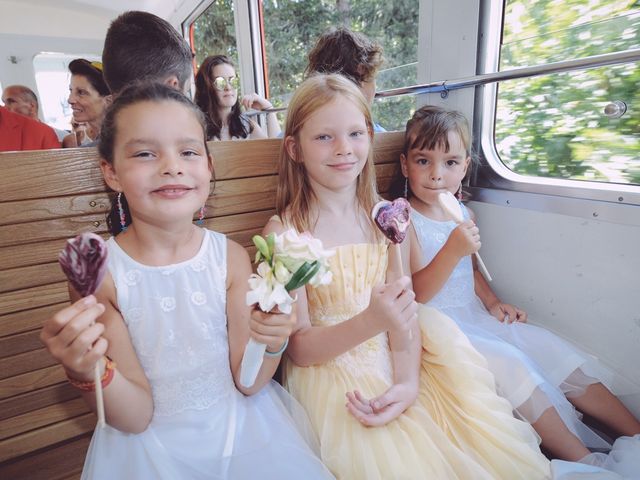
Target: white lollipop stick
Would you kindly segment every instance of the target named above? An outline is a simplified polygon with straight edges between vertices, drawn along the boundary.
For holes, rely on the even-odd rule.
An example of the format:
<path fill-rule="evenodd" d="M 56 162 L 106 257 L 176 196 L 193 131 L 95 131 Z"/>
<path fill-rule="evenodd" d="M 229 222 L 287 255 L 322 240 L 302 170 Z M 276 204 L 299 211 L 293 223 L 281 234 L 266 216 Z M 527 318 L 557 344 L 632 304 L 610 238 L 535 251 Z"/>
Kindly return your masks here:
<path fill-rule="evenodd" d="M 98 421 L 98 427 L 104 427 L 106 423 L 105 419 L 105 415 L 103 393 L 99 364 L 99 362 L 95 365 L 94 372 L 94 382 L 95 386 L 96 402 Z"/>
<path fill-rule="evenodd" d="M 464 222 L 464 217 L 459 203 L 452 193 L 447 191 L 446 193 L 440 193 L 438 196 L 438 200 L 441 206 L 448 214 L 455 223 L 460 224 Z M 478 252 L 474 252 L 479 269 L 487 281 L 491 282 L 492 278 L 487 269 Z"/>

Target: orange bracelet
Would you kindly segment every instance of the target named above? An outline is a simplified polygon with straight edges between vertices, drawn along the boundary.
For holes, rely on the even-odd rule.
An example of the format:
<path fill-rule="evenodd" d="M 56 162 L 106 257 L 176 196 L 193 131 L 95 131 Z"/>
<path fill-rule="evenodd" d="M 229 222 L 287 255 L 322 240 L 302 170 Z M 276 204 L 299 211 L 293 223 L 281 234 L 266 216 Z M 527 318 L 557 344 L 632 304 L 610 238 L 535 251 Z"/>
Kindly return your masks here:
<path fill-rule="evenodd" d="M 116 363 L 111 360 L 108 356 L 105 356 L 106 362 L 105 366 L 105 370 L 101 378 L 101 384 L 103 389 L 107 387 L 111 382 L 114 378 L 115 374 Z M 67 373 L 67 378 L 70 384 L 75 387 L 83 391 L 91 392 L 95 391 L 95 381 L 81 381 L 71 378 Z"/>

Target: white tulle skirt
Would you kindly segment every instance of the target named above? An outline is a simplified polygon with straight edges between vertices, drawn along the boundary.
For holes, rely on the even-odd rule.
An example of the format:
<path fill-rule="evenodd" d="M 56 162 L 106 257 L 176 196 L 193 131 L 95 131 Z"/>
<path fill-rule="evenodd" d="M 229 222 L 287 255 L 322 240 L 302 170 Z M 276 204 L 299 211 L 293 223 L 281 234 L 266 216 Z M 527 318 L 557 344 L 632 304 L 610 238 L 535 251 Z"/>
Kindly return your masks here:
<path fill-rule="evenodd" d="M 586 457 L 579 463 L 552 460 L 551 465 L 554 480 L 640 480 L 640 434 L 633 437 L 621 437 L 616 440 L 609 455 L 594 453 Z"/>
<path fill-rule="evenodd" d="M 319 460 L 317 442 L 303 410 L 277 383 L 273 382 L 260 392 L 248 398 L 235 390 L 228 401 L 205 410 L 190 410 L 167 417 L 155 417 L 147 429 L 139 434 L 128 434 L 107 426 L 95 430 L 86 458 L 81 479 L 175 480 L 179 479 L 236 480 L 251 479 L 272 480 L 295 479 L 329 479 L 334 478 Z"/>
<path fill-rule="evenodd" d="M 465 306 L 442 309 L 443 313 L 449 315 L 469 338 L 473 346 L 487 359 L 490 371 L 495 375 L 498 393 L 508 399 L 517 415 L 531 423 L 535 422 L 551 405 L 555 408 L 569 429 L 580 438 L 587 447 L 598 449 L 609 448 L 610 444 L 595 432 L 582 423 L 581 416 L 566 398 L 583 395 L 587 387 L 594 383 L 601 382 L 616 394 L 628 394 L 633 387 L 625 386 L 625 392 L 615 386 L 622 383 L 612 373 L 593 357 L 546 329 L 525 323 L 501 323 L 489 313 L 476 296 L 473 302 Z"/>

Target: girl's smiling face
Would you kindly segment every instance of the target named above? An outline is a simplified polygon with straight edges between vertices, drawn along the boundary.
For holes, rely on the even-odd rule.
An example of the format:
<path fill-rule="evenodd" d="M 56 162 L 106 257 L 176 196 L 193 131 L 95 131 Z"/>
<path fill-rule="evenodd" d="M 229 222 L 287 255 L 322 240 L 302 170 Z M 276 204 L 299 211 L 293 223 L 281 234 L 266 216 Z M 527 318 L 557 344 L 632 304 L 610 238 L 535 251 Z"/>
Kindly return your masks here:
<path fill-rule="evenodd" d="M 437 205 L 438 194 L 447 191 L 454 194 L 458 191 L 465 176 L 470 162 L 470 158 L 462 141 L 457 133 L 450 131 L 448 135 L 449 151 L 445 151 L 444 144 L 438 144 L 434 150 L 419 149 L 415 148 L 409 150 L 407 155 L 401 155 L 402 174 L 407 178 L 413 195 L 418 201 L 429 206 Z"/>
<path fill-rule="evenodd" d="M 105 179 L 111 188 L 125 194 L 133 218 L 148 223 L 190 222 L 195 211 L 204 205 L 210 193 L 211 168 L 205 147 L 203 130 L 194 113 L 186 106 L 171 100 L 145 101 L 125 107 L 117 114 L 115 143 L 113 153 L 113 166 L 103 161 L 102 166 Z"/>
<path fill-rule="evenodd" d="M 365 117 L 356 105 L 343 99 L 337 99 L 320 108 L 307 119 L 300 131 L 298 137 L 299 146 L 298 150 L 302 158 L 296 161 L 303 161 L 308 176 L 312 184 L 318 184 L 329 189 L 339 189 L 349 186 L 355 186 L 355 181 L 367 162 L 371 143 Z M 284 141 L 291 157 L 295 159 L 296 155 L 295 140 L 291 136 Z"/>

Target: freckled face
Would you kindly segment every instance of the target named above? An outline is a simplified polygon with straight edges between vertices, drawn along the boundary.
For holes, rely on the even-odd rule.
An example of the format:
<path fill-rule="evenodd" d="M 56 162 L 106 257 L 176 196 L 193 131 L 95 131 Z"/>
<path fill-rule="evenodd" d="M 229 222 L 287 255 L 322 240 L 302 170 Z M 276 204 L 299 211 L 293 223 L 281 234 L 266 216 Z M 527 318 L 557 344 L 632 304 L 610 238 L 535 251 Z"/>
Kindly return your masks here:
<path fill-rule="evenodd" d="M 309 178 L 312 184 L 318 184 L 330 189 L 339 189 L 347 187 L 354 187 L 358 176 L 366 164 L 370 147 L 370 139 L 365 116 L 356 105 L 346 99 L 337 99 L 319 109 L 307 119 L 299 133 L 299 139 L 303 161 Z M 287 137 L 289 152 L 293 157 L 292 142 L 292 137 Z"/>

